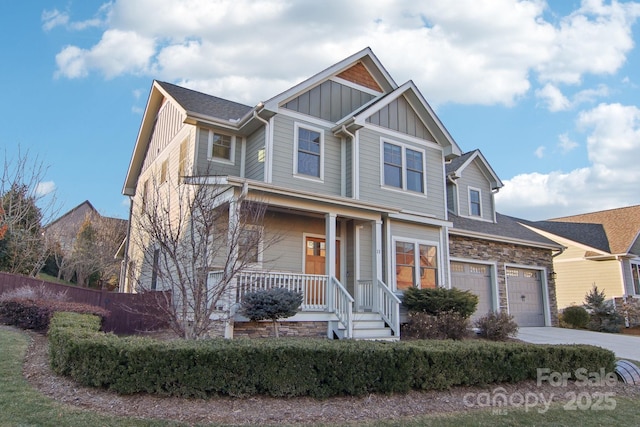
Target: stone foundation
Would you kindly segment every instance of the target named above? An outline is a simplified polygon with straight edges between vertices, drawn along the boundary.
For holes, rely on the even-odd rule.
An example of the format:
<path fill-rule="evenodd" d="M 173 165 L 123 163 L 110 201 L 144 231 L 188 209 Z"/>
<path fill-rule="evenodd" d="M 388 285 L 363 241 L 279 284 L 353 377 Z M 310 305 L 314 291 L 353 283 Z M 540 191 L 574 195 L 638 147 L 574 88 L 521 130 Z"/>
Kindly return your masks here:
<path fill-rule="evenodd" d="M 506 310 L 507 304 L 505 269 L 505 264 L 514 264 L 539 268 L 546 268 L 548 273 L 553 271 L 553 264 L 552 251 L 548 249 L 538 248 L 472 238 L 462 236 L 450 235 L 450 241 L 449 248 L 451 257 L 485 261 L 497 262 L 497 280 L 498 284 L 500 308 Z M 547 278 L 549 306 L 552 326 L 558 326 L 557 304 L 555 286 L 555 280 Z"/>
<path fill-rule="evenodd" d="M 327 322 L 319 321 L 293 322 L 283 321 L 279 323 L 279 331 L 280 337 L 299 337 L 322 338 L 326 338 L 328 325 Z M 263 321 L 259 322 L 235 322 L 233 329 L 234 338 L 246 337 L 253 338 L 265 338 L 274 337 L 273 324 L 271 321 Z"/>

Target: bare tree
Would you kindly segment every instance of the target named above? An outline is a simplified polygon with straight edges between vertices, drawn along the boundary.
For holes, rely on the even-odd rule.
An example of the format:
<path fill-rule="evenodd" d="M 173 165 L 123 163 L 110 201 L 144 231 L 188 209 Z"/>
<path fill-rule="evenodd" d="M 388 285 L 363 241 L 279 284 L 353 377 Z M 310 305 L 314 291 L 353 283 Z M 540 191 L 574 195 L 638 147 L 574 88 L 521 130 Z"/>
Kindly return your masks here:
<path fill-rule="evenodd" d="M 197 339 L 209 336 L 210 330 L 230 321 L 235 280 L 239 272 L 255 263 L 264 251 L 278 240 L 277 235 L 267 238 L 264 232 L 263 221 L 267 205 L 259 201 L 249 201 L 242 189 L 203 183 L 197 178 L 192 178 L 173 186 L 171 182 L 144 184 L 141 206 L 132 213 L 129 253 L 137 253 L 142 259 L 142 265 L 138 267 L 137 284 L 138 291 L 165 290 L 169 293 L 158 292 L 159 306 L 169 321 L 170 328 L 186 339 Z"/>
<path fill-rule="evenodd" d="M 46 184 L 44 180 L 47 168 L 38 156 L 32 156 L 29 151 L 24 152 L 20 150 L 15 158 L 10 158 L 5 150 L 3 164 L 3 171 L 0 177 L 0 196 L 2 200 L 2 210 L 0 214 L 0 226 L 6 231 L 0 246 L 0 268 L 8 272 L 26 274 L 34 276 L 38 273 L 44 264 L 50 250 L 49 241 L 43 236 L 42 225 L 50 220 L 57 212 L 58 208 L 54 192 L 46 190 Z"/>

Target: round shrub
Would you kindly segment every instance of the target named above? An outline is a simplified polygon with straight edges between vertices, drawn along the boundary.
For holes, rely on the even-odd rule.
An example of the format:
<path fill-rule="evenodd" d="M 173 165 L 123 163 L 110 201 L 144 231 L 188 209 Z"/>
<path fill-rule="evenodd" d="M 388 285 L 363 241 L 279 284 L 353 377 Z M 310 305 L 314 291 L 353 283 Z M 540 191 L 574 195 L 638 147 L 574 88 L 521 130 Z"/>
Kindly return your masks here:
<path fill-rule="evenodd" d="M 454 312 L 466 318 L 470 317 L 476 310 L 478 302 L 478 296 L 468 291 L 463 291 L 456 288 L 449 289 L 439 287 L 425 289 L 409 288 L 404 292 L 403 303 L 410 312 L 423 312 L 432 315 L 436 315 L 446 312 Z"/>
<path fill-rule="evenodd" d="M 562 321 L 564 322 L 573 328 L 586 328 L 588 324 L 590 319 L 590 315 L 584 307 L 580 306 L 569 306 L 563 310 L 562 315 Z"/>
<path fill-rule="evenodd" d="M 513 316 L 505 312 L 490 312 L 476 321 L 475 325 L 479 330 L 479 335 L 484 338 L 496 341 L 504 341 L 511 337 L 515 337 L 518 330 L 518 326 L 513 319 Z"/>

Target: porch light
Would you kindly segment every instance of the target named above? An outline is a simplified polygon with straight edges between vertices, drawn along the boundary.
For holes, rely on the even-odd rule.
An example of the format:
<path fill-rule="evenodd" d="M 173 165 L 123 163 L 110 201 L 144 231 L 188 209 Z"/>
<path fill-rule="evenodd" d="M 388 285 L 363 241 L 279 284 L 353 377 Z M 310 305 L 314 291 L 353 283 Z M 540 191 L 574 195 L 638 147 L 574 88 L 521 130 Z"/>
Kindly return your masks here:
<path fill-rule="evenodd" d="M 548 275 L 549 280 L 551 281 L 555 281 L 556 277 L 557 277 L 557 273 L 555 271 L 551 271 Z"/>

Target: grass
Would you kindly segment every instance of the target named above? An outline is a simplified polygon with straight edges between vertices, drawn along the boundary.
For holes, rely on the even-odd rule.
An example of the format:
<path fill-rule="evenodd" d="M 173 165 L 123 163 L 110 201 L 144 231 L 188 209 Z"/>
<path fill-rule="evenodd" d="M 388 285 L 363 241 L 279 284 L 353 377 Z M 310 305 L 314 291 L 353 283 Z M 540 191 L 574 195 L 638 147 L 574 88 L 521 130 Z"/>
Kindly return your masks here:
<path fill-rule="evenodd" d="M 89 425 L 102 426 L 179 426 L 183 424 L 171 422 L 107 416 L 62 405 L 43 395 L 31 387 L 22 375 L 22 364 L 29 341 L 28 335 L 0 328 L 0 426 L 85 426 Z M 565 410 L 562 405 L 553 405 L 546 413 L 540 414 L 535 408 L 528 411 L 521 409 L 508 409 L 502 413 L 481 410 L 465 413 L 432 416 L 428 415 L 390 421 L 376 421 L 354 424 L 364 426 L 456 426 L 568 426 L 579 425 L 583 427 L 610 426 L 633 426 L 640 425 L 640 414 L 637 410 L 640 400 L 614 397 L 616 404 L 615 410 Z"/>

